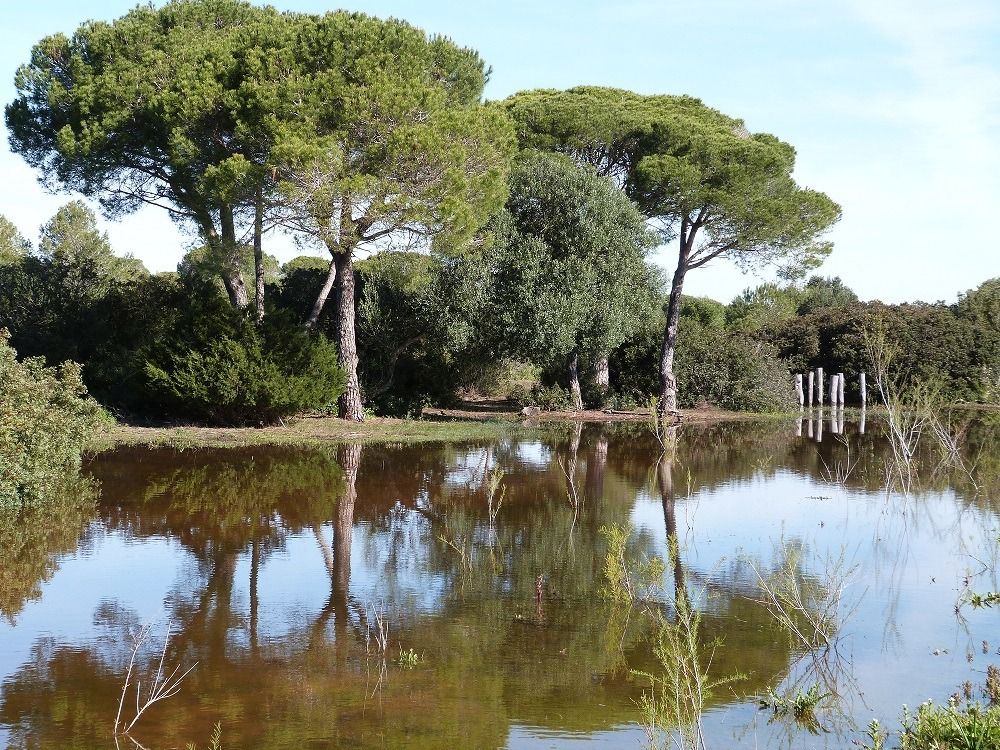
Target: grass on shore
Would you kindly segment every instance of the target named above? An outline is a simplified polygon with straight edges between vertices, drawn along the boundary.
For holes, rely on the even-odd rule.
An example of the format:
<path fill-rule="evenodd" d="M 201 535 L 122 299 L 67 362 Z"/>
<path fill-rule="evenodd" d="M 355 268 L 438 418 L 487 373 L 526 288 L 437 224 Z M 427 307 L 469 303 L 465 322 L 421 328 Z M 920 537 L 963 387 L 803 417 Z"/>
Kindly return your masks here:
<path fill-rule="evenodd" d="M 452 420 L 446 421 L 369 418 L 363 423 L 348 422 L 334 417 L 312 417 L 291 420 L 282 425 L 257 428 L 178 426 L 153 427 L 113 424 L 90 438 L 85 452 L 93 454 L 123 446 L 170 447 L 179 449 L 198 448 L 239 447 L 262 445 L 310 446 L 349 443 L 399 443 L 440 442 L 483 440 L 522 433 L 531 429 L 514 420 L 495 419 L 487 420 Z"/>
<path fill-rule="evenodd" d="M 143 426 L 114 422 L 90 437 L 84 451 L 91 455 L 122 446 L 170 447 L 180 449 L 261 446 L 314 446 L 350 443 L 373 444 L 492 440 L 499 437 L 562 432 L 578 421 L 641 423 L 649 418 L 643 411 L 606 413 L 596 410 L 581 412 L 543 412 L 529 423 L 515 408 L 460 409 L 432 409 L 425 413 L 429 418 L 415 420 L 370 417 L 363 423 L 348 422 L 334 417 L 304 417 L 292 419 L 281 425 L 262 427 L 208 427 L 189 425 Z M 682 421 L 689 424 L 706 424 L 724 421 L 786 419 L 799 414 L 763 414 L 731 412 L 708 408 L 683 410 Z"/>

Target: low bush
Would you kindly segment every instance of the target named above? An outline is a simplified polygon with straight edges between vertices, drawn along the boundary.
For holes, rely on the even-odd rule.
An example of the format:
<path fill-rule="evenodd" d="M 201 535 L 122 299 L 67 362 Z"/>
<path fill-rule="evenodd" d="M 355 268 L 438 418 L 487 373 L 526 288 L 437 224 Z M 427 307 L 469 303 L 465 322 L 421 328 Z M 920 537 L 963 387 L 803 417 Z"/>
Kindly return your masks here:
<path fill-rule="evenodd" d="M 81 378 L 81 367 L 70 361 L 56 368 L 46 368 L 41 359 L 34 358 L 18 361 L 15 350 L 10 346 L 8 333 L 3 329 L 0 333 L 0 464 L 0 505 L 25 505 L 41 500 L 68 475 L 78 470 L 82 448 L 87 438 L 101 423 L 103 412 L 96 402 L 89 398 Z"/>
<path fill-rule="evenodd" d="M 227 306 L 224 300 L 209 300 L 203 305 L 183 310 L 170 342 L 151 347 L 143 352 L 145 387 L 148 403 L 159 405 L 164 415 L 179 416 L 217 425 L 267 425 L 303 411 L 321 409 L 333 403 L 347 386 L 345 373 L 337 364 L 336 348 L 323 336 L 309 334 L 285 315 L 272 312 L 259 327 Z"/>
<path fill-rule="evenodd" d="M 674 367 L 678 390 L 678 402 L 681 407 L 690 408 L 704 402 L 720 408 L 738 411 L 765 412 L 784 411 L 795 407 L 796 403 L 788 368 L 773 346 L 740 332 L 731 332 L 703 325 L 697 319 L 682 319 Z M 659 390 L 658 376 L 662 329 L 653 325 L 614 352 L 611 359 L 612 385 L 619 399 L 643 403 Z"/>

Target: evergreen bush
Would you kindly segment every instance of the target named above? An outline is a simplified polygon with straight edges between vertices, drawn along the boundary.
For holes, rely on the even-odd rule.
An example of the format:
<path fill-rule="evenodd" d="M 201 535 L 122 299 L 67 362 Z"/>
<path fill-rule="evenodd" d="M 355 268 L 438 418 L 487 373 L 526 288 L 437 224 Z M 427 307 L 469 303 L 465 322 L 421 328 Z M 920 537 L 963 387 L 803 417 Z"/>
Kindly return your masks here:
<path fill-rule="evenodd" d="M 9 344 L 9 333 L 0 329 L 0 506 L 31 504 L 42 500 L 69 475 L 78 470 L 82 448 L 89 435 L 100 426 L 103 412 L 97 403 L 89 398 L 81 378 L 81 367 L 72 361 L 55 368 L 46 367 L 40 358 L 17 359 L 16 352 Z"/>

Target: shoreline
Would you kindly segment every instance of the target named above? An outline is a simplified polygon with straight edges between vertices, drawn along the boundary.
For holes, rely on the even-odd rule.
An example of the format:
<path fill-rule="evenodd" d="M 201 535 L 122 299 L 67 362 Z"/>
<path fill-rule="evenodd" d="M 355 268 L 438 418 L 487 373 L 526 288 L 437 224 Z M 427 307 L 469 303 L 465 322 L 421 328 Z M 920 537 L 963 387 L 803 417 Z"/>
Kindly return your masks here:
<path fill-rule="evenodd" d="M 85 455 L 94 455 L 121 447 L 168 447 L 186 449 L 261 446 L 327 446 L 348 443 L 376 444 L 396 443 L 448 442 L 495 438 L 499 436 L 561 430 L 578 423 L 644 423 L 650 418 L 647 411 L 615 412 L 588 410 L 577 412 L 545 411 L 526 419 L 514 406 L 506 410 L 501 402 L 465 402 L 455 408 L 430 408 L 425 410 L 421 419 L 406 419 L 371 417 L 362 423 L 349 422 L 333 416 L 307 416 L 296 418 L 280 425 L 261 427 L 210 427 L 194 425 L 147 426 L 118 423 L 90 438 L 85 449 Z M 704 408 L 681 410 L 679 424 L 703 425 L 731 421 L 762 420 L 791 417 L 791 414 L 761 414 Z"/>

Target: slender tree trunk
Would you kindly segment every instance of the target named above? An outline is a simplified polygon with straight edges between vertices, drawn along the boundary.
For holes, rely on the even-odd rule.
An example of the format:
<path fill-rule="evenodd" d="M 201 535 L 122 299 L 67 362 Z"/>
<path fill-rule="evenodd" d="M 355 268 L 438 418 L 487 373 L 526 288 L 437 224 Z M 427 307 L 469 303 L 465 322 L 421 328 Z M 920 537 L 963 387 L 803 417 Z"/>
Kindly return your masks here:
<path fill-rule="evenodd" d="M 331 259 L 327 275 L 305 324 L 307 329 L 314 329 L 318 322 L 330 293 L 334 286 L 337 276 L 337 268 L 336 255 Z"/>
<path fill-rule="evenodd" d="M 222 268 L 222 278 L 231 302 L 233 306 L 245 310 L 249 304 L 249 297 L 240 266 L 239 248 L 235 236 L 235 227 L 232 206 L 224 205 L 220 207 L 220 220 L 222 232 L 221 241 L 216 249 L 219 254 Z"/>
<path fill-rule="evenodd" d="M 363 407 L 357 369 L 358 361 L 355 328 L 355 283 L 353 269 L 352 249 L 346 249 L 336 257 L 337 293 L 337 304 L 338 365 L 347 373 L 347 387 L 338 402 L 338 411 L 341 418 L 359 422 L 364 421 Z"/>
<path fill-rule="evenodd" d="M 680 553 L 678 532 L 676 518 L 672 472 L 676 449 L 676 427 L 671 427 L 672 433 L 667 434 L 667 448 L 661 458 L 657 467 L 657 477 L 664 517 L 668 549 L 673 570 L 675 589 L 675 596 L 678 600 L 685 595 L 685 589 L 684 570 Z"/>
<path fill-rule="evenodd" d="M 579 378 L 579 359 L 578 354 L 575 350 L 569 357 L 568 368 L 569 386 L 574 409 L 577 411 L 582 411 L 583 407 L 582 395 Z"/>
<path fill-rule="evenodd" d="M 258 592 L 259 574 L 261 559 L 259 540 L 253 539 L 251 553 L 250 580 L 249 584 L 250 590 L 250 642 L 251 652 L 256 656 L 258 649 L 258 623 L 259 601 Z"/>
<path fill-rule="evenodd" d="M 599 395 L 603 407 L 609 391 L 610 381 L 608 355 L 601 355 L 595 361 L 593 375 L 595 388 Z"/>
<path fill-rule="evenodd" d="M 595 502 L 603 499 L 608 450 L 608 438 L 602 433 L 598 438 L 592 454 L 587 462 L 586 485 L 587 498 Z"/>
<path fill-rule="evenodd" d="M 670 295 L 666 313 L 666 320 L 660 360 L 660 385 L 659 410 L 662 415 L 677 414 L 677 393 L 676 380 L 673 370 L 681 307 L 683 285 L 688 267 L 688 260 L 693 244 L 694 232 L 686 220 L 682 222 L 678 263 L 673 277 Z"/>
<path fill-rule="evenodd" d="M 264 318 L 265 274 L 262 247 L 263 215 L 263 199 L 262 188 L 258 188 L 255 203 L 255 212 L 253 242 L 255 270 L 255 289 L 256 321 L 260 324 Z"/>

